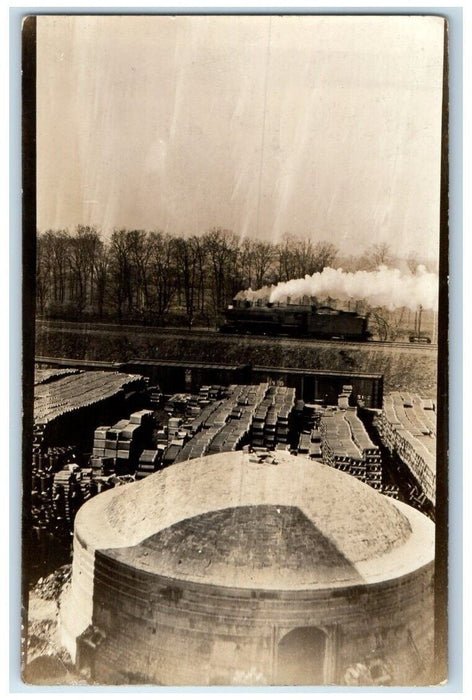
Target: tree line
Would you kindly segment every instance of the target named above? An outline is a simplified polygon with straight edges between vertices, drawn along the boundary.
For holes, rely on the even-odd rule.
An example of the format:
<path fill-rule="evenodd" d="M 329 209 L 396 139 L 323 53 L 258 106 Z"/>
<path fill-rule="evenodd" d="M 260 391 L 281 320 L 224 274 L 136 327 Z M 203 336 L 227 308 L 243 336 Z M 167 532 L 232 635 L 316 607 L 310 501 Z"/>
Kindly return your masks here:
<path fill-rule="evenodd" d="M 65 230 L 48 230 L 37 234 L 36 277 L 37 313 L 53 317 L 81 317 L 87 314 L 100 318 L 113 317 L 120 322 L 131 319 L 152 323 L 164 323 L 171 310 L 179 309 L 190 326 L 198 315 L 213 322 L 238 291 L 249 287 L 253 289 L 313 273 L 335 263 L 338 252 L 334 244 L 287 236 L 278 244 L 240 237 L 230 231 L 215 227 L 201 236 L 178 236 L 160 231 L 116 229 L 107 242 L 95 227 L 80 225 L 71 233 Z"/>
<path fill-rule="evenodd" d="M 395 261 L 387 244 L 375 244 L 358 256 L 342 257 L 338 249 L 330 242 L 302 238 L 287 234 L 277 243 L 240 237 L 234 233 L 221 228 L 214 228 L 199 236 L 179 236 L 159 230 L 154 231 L 115 229 L 107 241 L 96 227 L 80 225 L 72 232 L 65 230 L 48 230 L 37 234 L 36 279 L 37 313 L 45 317 L 70 319 L 91 318 L 160 325 L 177 321 L 191 326 L 194 322 L 217 325 L 224 309 L 241 289 L 254 289 L 322 271 L 327 266 L 341 265 L 345 270 L 374 269 L 381 263 L 390 264 Z M 411 262 L 412 269 L 418 262 L 415 257 Z"/>

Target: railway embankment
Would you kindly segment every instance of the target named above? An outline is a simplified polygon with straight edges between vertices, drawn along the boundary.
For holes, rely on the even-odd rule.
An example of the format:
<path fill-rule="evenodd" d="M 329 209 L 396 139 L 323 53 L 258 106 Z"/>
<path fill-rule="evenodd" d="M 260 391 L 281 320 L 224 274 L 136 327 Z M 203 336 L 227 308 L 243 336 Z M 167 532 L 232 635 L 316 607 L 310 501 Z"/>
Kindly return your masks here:
<path fill-rule="evenodd" d="M 77 327 L 56 328 L 44 325 L 37 327 L 36 344 L 36 355 L 121 362 L 136 358 L 149 358 L 167 360 L 191 360 L 195 362 L 218 362 L 260 365 L 278 367 L 292 367 L 383 374 L 385 391 L 406 390 L 415 392 L 425 397 L 435 398 L 436 393 L 437 353 L 430 347 L 383 345 L 376 347 L 374 343 L 355 344 L 321 343 L 272 338 L 257 339 L 252 337 L 226 336 L 215 333 L 194 334 L 174 332 L 166 333 L 156 331 L 125 328 L 95 329 L 82 325 Z"/>

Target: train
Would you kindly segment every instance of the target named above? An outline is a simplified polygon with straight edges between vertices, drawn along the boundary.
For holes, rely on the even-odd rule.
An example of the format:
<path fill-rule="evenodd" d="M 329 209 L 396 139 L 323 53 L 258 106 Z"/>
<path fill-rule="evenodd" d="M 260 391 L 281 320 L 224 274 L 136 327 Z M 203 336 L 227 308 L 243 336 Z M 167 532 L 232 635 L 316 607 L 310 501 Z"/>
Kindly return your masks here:
<path fill-rule="evenodd" d="M 225 322 L 219 327 L 222 333 L 255 334 L 276 336 L 281 335 L 295 337 L 302 337 L 338 340 L 348 340 L 361 342 L 368 341 L 372 336 L 368 329 L 368 316 L 361 315 L 354 311 L 339 310 L 328 306 L 286 304 L 243 300 L 236 300 L 225 310 Z"/>

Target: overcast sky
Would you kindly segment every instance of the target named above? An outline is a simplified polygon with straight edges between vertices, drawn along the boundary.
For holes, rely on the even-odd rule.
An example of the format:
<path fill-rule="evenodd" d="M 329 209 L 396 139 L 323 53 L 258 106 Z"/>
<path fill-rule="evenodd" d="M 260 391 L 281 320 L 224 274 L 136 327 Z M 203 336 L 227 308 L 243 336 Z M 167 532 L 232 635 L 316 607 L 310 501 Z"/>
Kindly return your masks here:
<path fill-rule="evenodd" d="M 216 225 L 242 234 L 276 241 L 286 232 L 334 242 L 344 253 L 356 253 L 373 242 L 388 242 L 399 256 L 413 250 L 427 257 L 436 256 L 439 230 L 440 147 L 441 124 L 443 24 L 439 18 L 403 17 L 38 17 L 37 108 L 38 229 L 73 227 L 80 223 L 97 225 L 106 235 L 116 227 L 168 230 L 175 233 L 198 234 Z"/>

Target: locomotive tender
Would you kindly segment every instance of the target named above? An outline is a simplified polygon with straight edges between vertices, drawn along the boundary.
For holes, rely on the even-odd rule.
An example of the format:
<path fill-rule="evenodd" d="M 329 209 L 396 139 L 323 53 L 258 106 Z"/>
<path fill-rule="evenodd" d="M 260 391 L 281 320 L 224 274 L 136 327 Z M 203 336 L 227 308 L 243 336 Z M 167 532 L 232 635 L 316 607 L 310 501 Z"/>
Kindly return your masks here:
<path fill-rule="evenodd" d="M 251 302 L 244 300 L 236 300 L 225 311 L 226 322 L 219 328 L 221 332 L 230 333 L 280 335 L 359 341 L 366 341 L 372 336 L 367 329 L 368 318 L 353 311 L 344 311 L 325 306 L 270 303 Z"/>

